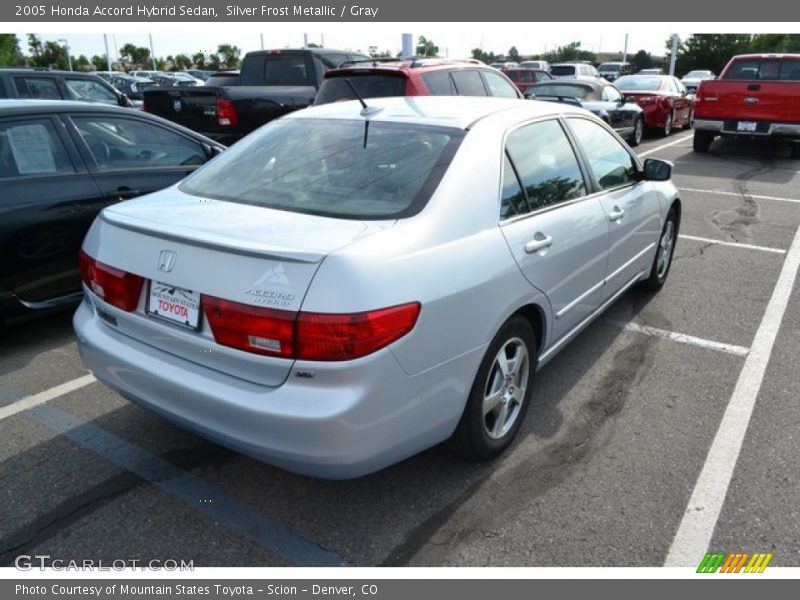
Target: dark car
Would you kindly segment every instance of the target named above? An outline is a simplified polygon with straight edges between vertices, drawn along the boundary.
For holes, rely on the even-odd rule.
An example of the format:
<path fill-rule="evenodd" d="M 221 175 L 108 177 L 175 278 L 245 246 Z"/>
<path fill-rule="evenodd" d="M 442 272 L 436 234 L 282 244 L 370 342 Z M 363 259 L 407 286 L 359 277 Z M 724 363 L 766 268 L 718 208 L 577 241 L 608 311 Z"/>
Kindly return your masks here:
<path fill-rule="evenodd" d="M 71 303 L 82 296 L 77 254 L 87 230 L 101 209 L 114 203 L 170 186 L 224 150 L 224 146 L 168 121 L 130 109 L 75 102 L 23 100 L 0 100 L 0 257 L 0 323 L 20 315 Z"/>
<path fill-rule="evenodd" d="M 111 84 L 114 88 L 123 93 L 132 100 L 142 100 L 144 88 L 153 83 L 151 80 L 139 77 L 134 77 L 127 74 L 118 72 L 106 73 L 102 73 L 98 72 L 97 75 Z"/>
<path fill-rule="evenodd" d="M 644 75 L 632 75 L 619 78 L 615 83 L 616 87 L 625 94 L 633 97 L 635 102 L 645 110 L 645 125 L 656 131 L 663 137 L 669 136 L 676 127 L 690 128 L 693 117 L 695 99 L 678 79 L 672 76 Z"/>
<path fill-rule="evenodd" d="M 16 99 L 70 100 L 127 107 L 131 106 L 130 98 L 117 90 L 108 82 L 93 74 L 68 71 L 60 71 L 36 68 L 0 68 L 0 99 Z"/>
<path fill-rule="evenodd" d="M 524 95 L 529 87 L 535 83 L 555 80 L 547 71 L 538 69 L 520 68 L 503 69 L 502 71 L 516 86 Z"/>
<path fill-rule="evenodd" d="M 626 139 L 631 146 L 637 146 L 641 142 L 644 128 L 644 110 L 636 104 L 627 100 L 614 85 L 602 79 L 587 79 L 583 80 L 559 80 L 535 84 L 529 87 L 525 97 L 532 99 L 569 103 L 589 110 L 607 122 L 622 137 Z"/>
<path fill-rule="evenodd" d="M 412 58 L 395 60 L 391 59 L 367 60 L 348 63 L 337 69 L 329 70 L 314 101 L 315 105 L 356 98 L 351 85 L 362 98 L 401 96 L 421 96 L 434 95 L 457 96 L 491 96 L 517 98 L 523 97 L 512 81 L 500 71 L 473 60 Z"/>

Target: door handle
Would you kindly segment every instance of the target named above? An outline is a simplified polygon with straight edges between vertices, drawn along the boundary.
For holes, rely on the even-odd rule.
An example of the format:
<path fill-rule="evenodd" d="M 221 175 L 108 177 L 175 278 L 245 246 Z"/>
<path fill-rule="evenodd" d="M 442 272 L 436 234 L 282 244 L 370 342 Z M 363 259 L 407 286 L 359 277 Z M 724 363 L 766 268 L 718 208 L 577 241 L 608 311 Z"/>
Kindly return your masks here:
<path fill-rule="evenodd" d="M 142 192 L 139 190 L 130 189 L 126 187 L 121 187 L 115 191 L 108 194 L 109 197 L 114 198 L 123 199 L 127 199 L 142 195 Z"/>
<path fill-rule="evenodd" d="M 552 245 L 553 239 L 551 236 L 540 234 L 542 233 L 537 233 L 535 239 L 528 241 L 525 245 L 525 252 L 531 254 L 548 247 Z"/>
<path fill-rule="evenodd" d="M 624 216 L 625 212 L 624 210 L 617 206 L 614 206 L 610 213 L 609 213 L 608 217 L 610 221 L 616 221 L 620 219 Z"/>

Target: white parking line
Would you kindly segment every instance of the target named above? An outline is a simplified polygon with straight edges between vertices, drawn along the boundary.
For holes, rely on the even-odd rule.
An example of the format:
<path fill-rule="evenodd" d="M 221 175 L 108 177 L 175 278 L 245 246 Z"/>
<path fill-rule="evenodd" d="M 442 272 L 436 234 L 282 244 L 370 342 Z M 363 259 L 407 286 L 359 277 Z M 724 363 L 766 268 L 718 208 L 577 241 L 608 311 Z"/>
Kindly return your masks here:
<path fill-rule="evenodd" d="M 713 441 L 680 524 L 665 561 L 665 566 L 696 566 L 702 559 L 711 541 L 738 458 L 752 413 L 770 357 L 794 284 L 800 264 L 800 228 L 798 228 L 775 287 L 760 324 L 728 405 Z"/>
<path fill-rule="evenodd" d="M 742 194 L 731 192 L 712 190 L 707 190 L 682 187 L 678 190 L 687 192 L 696 193 L 720 195 L 741 197 Z M 779 201 L 783 202 L 796 203 L 800 204 L 800 199 L 760 195 L 746 194 L 747 197 L 752 199 L 763 200 Z"/>
<path fill-rule="evenodd" d="M 722 343 L 680 333 L 637 324 L 630 322 L 624 322 L 612 320 L 606 321 L 625 330 L 667 339 L 677 342 L 696 346 L 739 356 L 746 356 L 750 350 L 745 347 Z"/>
<path fill-rule="evenodd" d="M 687 135 L 676 139 L 668 143 L 658 146 L 654 148 L 638 154 L 639 157 L 643 157 L 658 151 L 664 148 L 676 145 L 680 143 L 689 139 L 693 134 L 691 133 Z"/>
<path fill-rule="evenodd" d="M 93 375 L 89 374 L 64 383 L 34 395 L 27 396 L 11 404 L 0 408 L 0 421 L 14 415 L 50 401 L 58 397 L 69 393 L 97 381 Z"/>
<path fill-rule="evenodd" d="M 786 254 L 785 250 L 777 248 L 753 245 L 733 242 L 729 242 L 722 240 L 701 237 L 682 234 L 679 234 L 679 238 L 690 240 L 703 242 L 718 245 L 722 245 L 739 248 L 755 250 L 779 254 Z"/>

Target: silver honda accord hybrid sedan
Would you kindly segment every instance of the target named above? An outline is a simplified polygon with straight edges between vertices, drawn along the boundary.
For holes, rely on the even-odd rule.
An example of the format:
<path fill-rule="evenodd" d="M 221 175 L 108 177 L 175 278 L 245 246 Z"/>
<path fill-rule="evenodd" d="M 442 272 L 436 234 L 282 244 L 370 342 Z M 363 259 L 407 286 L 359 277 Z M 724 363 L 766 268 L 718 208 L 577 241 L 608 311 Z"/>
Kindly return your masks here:
<path fill-rule="evenodd" d="M 608 126 L 584 110 L 545 102 L 479 98 L 432 97 L 375 99 L 331 104 L 299 111 L 264 126 L 172 188 L 104 209 L 89 230 L 79 258 L 86 295 L 73 319 L 82 358 L 97 378 L 126 398 L 216 442 L 290 470 L 324 478 L 350 478 L 373 472 L 446 440 L 456 452 L 482 461 L 500 454 L 512 441 L 535 394 L 534 373 L 632 285 L 658 290 L 668 276 L 682 211 L 668 162 L 648 158 L 643 164 Z"/>

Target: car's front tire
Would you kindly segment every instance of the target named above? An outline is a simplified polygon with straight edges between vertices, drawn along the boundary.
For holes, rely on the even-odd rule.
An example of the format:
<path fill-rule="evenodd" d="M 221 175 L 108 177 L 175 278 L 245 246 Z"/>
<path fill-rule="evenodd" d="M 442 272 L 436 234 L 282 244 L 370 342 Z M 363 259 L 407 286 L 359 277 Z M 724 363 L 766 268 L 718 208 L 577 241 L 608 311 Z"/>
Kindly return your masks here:
<path fill-rule="evenodd" d="M 655 255 L 648 278 L 643 280 L 639 284 L 639 288 L 651 291 L 659 291 L 663 286 L 669 273 L 673 259 L 675 244 L 677 240 L 679 224 L 677 212 L 673 206 L 669 211 L 660 235 Z"/>
<path fill-rule="evenodd" d="M 517 433 L 525 416 L 531 395 L 531 386 L 536 365 L 536 336 L 529 322 L 521 316 L 514 316 L 506 322 L 491 342 L 477 372 L 463 413 L 456 429 L 448 444 L 453 451 L 469 459 L 481 461 L 496 457 L 510 445 Z"/>

